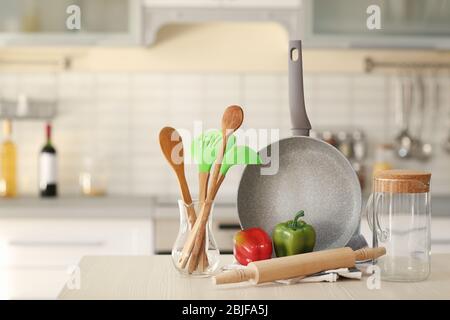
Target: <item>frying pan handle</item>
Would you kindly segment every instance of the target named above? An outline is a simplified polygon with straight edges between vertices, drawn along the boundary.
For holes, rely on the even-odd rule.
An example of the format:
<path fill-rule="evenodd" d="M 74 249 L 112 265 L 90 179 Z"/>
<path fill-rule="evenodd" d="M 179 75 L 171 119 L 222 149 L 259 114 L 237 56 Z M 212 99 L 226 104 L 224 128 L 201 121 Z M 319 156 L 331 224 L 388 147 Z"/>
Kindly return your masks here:
<path fill-rule="evenodd" d="M 291 40 L 289 43 L 289 52 L 288 50 L 289 60 L 288 66 L 289 74 L 289 101 L 293 135 L 296 136 L 308 136 L 311 129 L 311 125 L 306 112 L 304 99 L 303 82 L 302 57 L 302 53 L 301 40 Z"/>

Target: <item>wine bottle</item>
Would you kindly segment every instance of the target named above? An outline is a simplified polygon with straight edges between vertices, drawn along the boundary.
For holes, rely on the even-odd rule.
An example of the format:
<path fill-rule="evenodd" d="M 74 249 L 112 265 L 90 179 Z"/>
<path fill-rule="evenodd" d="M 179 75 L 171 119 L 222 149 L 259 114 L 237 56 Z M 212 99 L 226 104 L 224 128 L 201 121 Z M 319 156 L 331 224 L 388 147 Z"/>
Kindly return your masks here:
<path fill-rule="evenodd" d="M 0 176 L 0 196 L 5 197 L 12 197 L 16 196 L 17 191 L 16 178 L 16 165 L 17 157 L 15 144 L 13 142 L 11 137 L 12 131 L 12 125 L 10 120 L 4 120 L 3 125 L 3 129 L 4 139 L 0 147 L 0 161 L 1 165 Z"/>
<path fill-rule="evenodd" d="M 51 140 L 51 134 L 52 128 L 50 124 L 46 124 L 46 143 L 42 149 L 40 153 L 39 160 L 39 183 L 40 193 L 41 197 L 57 197 L 57 155 L 56 150 L 53 146 Z"/>

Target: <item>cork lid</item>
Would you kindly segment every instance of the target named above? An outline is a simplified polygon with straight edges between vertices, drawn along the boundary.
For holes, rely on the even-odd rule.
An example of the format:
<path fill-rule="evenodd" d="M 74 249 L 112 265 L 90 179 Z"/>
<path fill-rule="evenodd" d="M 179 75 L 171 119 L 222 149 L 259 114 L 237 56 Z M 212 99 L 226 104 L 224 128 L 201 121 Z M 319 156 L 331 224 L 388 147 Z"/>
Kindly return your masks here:
<path fill-rule="evenodd" d="M 377 192 L 404 193 L 424 193 L 429 192 L 430 188 L 431 173 L 421 171 L 409 170 L 383 170 L 375 173 L 374 178 L 374 191 Z"/>

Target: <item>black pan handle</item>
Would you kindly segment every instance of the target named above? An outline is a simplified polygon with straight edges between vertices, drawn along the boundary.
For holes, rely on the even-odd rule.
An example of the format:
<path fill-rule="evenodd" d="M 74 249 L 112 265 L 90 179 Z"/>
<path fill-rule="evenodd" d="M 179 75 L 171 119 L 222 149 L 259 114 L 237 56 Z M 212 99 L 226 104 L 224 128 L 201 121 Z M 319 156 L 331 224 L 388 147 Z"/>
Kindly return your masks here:
<path fill-rule="evenodd" d="M 289 61 L 288 65 L 289 79 L 289 99 L 293 136 L 308 136 L 311 129 L 311 125 L 306 112 L 304 99 L 303 82 L 302 55 L 302 49 L 301 40 L 291 40 L 289 43 Z"/>
<path fill-rule="evenodd" d="M 242 230 L 240 224 L 234 223 L 222 223 L 218 225 L 219 230 Z"/>

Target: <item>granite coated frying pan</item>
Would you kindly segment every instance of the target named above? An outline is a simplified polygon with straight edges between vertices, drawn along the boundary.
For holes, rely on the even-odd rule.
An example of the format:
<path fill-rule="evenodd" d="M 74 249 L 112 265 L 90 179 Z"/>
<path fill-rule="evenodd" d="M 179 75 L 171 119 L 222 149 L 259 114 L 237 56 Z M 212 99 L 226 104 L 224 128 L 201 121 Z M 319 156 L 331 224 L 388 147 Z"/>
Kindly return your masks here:
<path fill-rule="evenodd" d="M 261 227 L 271 234 L 275 224 L 293 219 L 294 214 L 300 210 L 306 211 L 304 219 L 315 227 L 317 236 L 315 250 L 321 250 L 349 245 L 355 249 L 366 245 L 364 238 L 359 235 L 359 230 L 361 207 L 361 188 L 356 174 L 349 162 L 338 150 L 329 144 L 320 140 L 308 136 L 311 126 L 305 109 L 303 91 L 301 41 L 289 41 L 289 88 L 291 119 L 293 126 L 293 137 L 287 138 L 270 145 L 260 151 L 263 160 L 275 161 L 274 156 L 279 149 L 279 168 L 276 174 L 270 175 L 261 174 L 261 168 L 268 165 L 250 165 L 245 168 L 240 183 L 238 193 L 238 212 L 242 228 Z"/>

